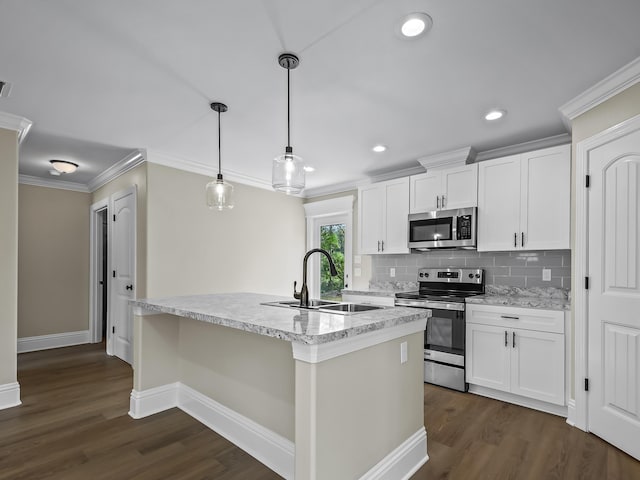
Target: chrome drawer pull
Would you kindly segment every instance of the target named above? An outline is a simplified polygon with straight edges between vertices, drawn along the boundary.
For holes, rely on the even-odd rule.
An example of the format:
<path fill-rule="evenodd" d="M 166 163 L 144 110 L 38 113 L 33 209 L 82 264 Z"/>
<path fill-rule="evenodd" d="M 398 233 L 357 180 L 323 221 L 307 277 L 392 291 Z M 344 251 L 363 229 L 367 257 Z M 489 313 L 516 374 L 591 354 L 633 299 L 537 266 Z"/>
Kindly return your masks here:
<path fill-rule="evenodd" d="M 501 318 L 506 319 L 510 319 L 519 320 L 519 317 L 515 316 L 501 315 Z"/>

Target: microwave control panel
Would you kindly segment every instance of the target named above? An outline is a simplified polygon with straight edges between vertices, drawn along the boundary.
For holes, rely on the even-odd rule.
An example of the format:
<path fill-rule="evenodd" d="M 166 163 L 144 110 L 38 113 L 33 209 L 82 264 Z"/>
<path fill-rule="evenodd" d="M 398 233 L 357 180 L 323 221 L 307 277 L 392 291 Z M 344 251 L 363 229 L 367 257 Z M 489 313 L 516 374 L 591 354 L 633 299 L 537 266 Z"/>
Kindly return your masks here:
<path fill-rule="evenodd" d="M 468 240 L 472 239 L 472 215 L 462 215 L 457 217 L 457 240 Z"/>

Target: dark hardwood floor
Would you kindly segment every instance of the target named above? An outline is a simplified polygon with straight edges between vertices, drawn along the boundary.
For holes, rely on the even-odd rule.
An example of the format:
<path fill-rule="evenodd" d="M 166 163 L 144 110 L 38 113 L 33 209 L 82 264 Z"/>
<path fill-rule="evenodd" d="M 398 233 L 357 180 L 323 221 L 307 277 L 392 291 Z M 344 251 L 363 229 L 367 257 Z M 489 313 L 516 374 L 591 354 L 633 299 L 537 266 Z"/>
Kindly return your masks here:
<path fill-rule="evenodd" d="M 18 359 L 22 406 L 0 411 L 0 479 L 62 479 L 66 480 L 129 479 L 151 480 L 162 479 L 240 479 L 263 480 L 281 478 L 253 458 L 176 408 L 138 421 L 127 415 L 132 379 L 131 367 L 119 360 L 105 355 L 103 346 L 98 344 L 23 354 Z M 413 480 L 452 479 L 595 479 L 640 479 L 640 463 L 594 436 L 568 426 L 562 418 L 476 396 L 425 385 L 425 413 L 430 461 L 413 476 Z"/>

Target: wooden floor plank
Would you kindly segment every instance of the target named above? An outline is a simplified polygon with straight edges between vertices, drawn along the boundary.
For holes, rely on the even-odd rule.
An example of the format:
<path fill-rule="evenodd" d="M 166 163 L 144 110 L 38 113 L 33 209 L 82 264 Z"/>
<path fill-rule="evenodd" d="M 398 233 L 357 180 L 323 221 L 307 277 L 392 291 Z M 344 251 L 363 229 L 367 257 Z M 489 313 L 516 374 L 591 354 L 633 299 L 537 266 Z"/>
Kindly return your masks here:
<path fill-rule="evenodd" d="M 271 480 L 281 478 L 249 455 L 180 410 L 173 409 L 137 421 L 128 416 L 129 396 L 132 386 L 132 372 L 129 365 L 105 354 L 103 345 L 98 344 L 22 354 L 17 358 L 23 406 L 0 411 L 0 480 L 124 480 L 208 480 Z M 477 396 L 425 384 L 425 414 L 430 460 L 413 476 L 413 480 L 454 480 L 458 479 L 517 480 L 629 480 L 640 479 L 640 463 L 595 436 L 570 427 L 563 418 Z"/>

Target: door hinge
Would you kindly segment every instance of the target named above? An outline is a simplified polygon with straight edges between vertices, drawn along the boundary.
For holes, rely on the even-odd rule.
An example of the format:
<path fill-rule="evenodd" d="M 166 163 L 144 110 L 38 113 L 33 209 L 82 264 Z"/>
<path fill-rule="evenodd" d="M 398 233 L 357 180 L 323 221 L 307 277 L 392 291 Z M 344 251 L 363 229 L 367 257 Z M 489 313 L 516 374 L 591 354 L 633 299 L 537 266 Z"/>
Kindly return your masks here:
<path fill-rule="evenodd" d="M 589 277 L 585 277 L 585 289 L 589 289 Z"/>
<path fill-rule="evenodd" d="M 112 326 L 112 333 L 115 334 L 115 326 Z"/>
<path fill-rule="evenodd" d="M 590 187 L 590 175 L 586 175 L 585 178 L 585 187 L 588 188 Z"/>
<path fill-rule="evenodd" d="M 117 277 L 116 276 L 116 272 L 114 269 L 112 274 L 113 278 Z"/>
<path fill-rule="evenodd" d="M 588 392 L 589 390 L 589 380 L 590 379 L 586 378 L 584 380 L 584 390 Z"/>
<path fill-rule="evenodd" d="M 117 215 L 113 214 L 113 219 L 114 223 L 116 220 L 116 216 Z"/>

